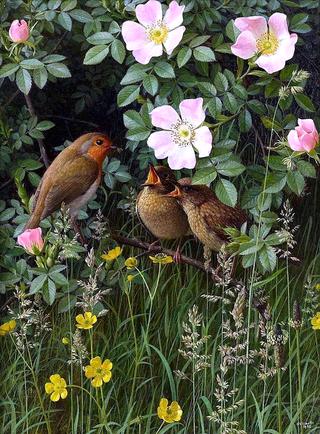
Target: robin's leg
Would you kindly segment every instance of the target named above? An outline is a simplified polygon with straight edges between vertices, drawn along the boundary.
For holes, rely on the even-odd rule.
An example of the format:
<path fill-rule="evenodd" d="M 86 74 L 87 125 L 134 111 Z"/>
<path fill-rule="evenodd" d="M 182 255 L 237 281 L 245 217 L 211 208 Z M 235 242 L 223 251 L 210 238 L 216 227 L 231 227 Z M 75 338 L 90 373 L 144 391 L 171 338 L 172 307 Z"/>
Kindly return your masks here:
<path fill-rule="evenodd" d="M 205 261 L 204 264 L 205 270 L 208 271 L 211 267 L 211 250 L 208 246 L 204 245 L 203 256 Z"/>
<path fill-rule="evenodd" d="M 181 262 L 181 240 L 179 240 L 175 253 L 173 258 L 175 263 L 180 264 Z"/>
<path fill-rule="evenodd" d="M 71 222 L 73 229 L 75 233 L 79 238 L 82 245 L 83 243 L 83 245 L 87 243 L 86 240 L 83 235 L 81 231 L 80 225 L 78 223 L 76 217 L 71 217 Z"/>

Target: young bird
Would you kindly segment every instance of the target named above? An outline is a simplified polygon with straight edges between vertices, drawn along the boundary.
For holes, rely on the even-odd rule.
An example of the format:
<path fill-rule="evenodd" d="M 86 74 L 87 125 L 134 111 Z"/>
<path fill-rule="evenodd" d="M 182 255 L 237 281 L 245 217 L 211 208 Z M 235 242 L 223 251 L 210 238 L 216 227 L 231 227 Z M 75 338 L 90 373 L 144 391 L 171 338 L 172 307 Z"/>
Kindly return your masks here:
<path fill-rule="evenodd" d="M 100 183 L 102 174 L 102 165 L 105 158 L 111 151 L 118 148 L 113 146 L 109 138 L 104 134 L 93 132 L 81 136 L 59 154 L 48 168 L 42 178 L 34 196 L 31 216 L 24 229 L 30 229 L 38 227 L 41 220 L 42 220 L 60 208 L 61 204 L 65 203 L 70 212 L 70 215 L 74 223 L 76 232 L 80 232 L 75 222 L 79 209 L 85 205 L 95 193 Z"/>
<path fill-rule="evenodd" d="M 141 184 L 143 188 L 137 198 L 136 209 L 138 217 L 149 232 L 156 238 L 162 240 L 170 240 L 182 238 L 187 235 L 190 230 L 187 217 L 179 203 L 164 195 L 173 191 L 177 182 L 175 176 L 171 170 L 162 166 L 153 167 L 151 164 L 145 184 Z M 184 184 L 190 183 L 190 178 L 185 178 L 180 181 Z M 177 260 L 179 255 L 177 252 Z"/>
<path fill-rule="evenodd" d="M 182 186 L 176 185 L 175 189 L 165 196 L 175 198 L 181 205 L 188 217 L 189 224 L 192 232 L 204 245 L 205 255 L 205 259 L 209 259 L 207 255 L 208 251 L 219 251 L 228 239 L 223 228 L 230 227 L 240 228 L 242 224 L 247 221 L 247 217 L 243 210 L 238 207 L 231 207 L 224 204 L 218 199 L 211 189 L 204 185 L 188 185 Z"/>

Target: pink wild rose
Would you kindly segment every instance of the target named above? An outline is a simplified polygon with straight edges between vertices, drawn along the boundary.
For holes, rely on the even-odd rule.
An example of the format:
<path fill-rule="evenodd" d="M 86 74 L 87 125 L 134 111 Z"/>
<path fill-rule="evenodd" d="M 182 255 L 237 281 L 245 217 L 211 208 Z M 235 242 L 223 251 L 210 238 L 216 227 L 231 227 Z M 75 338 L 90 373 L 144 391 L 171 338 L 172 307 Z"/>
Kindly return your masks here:
<path fill-rule="evenodd" d="M 11 25 L 9 31 L 9 36 L 12 41 L 16 43 L 19 43 L 27 41 L 29 37 L 29 30 L 28 23 L 24 20 L 14 20 Z"/>
<path fill-rule="evenodd" d="M 295 45 L 298 39 L 297 34 L 290 34 L 288 30 L 287 17 L 284 13 L 273 13 L 269 19 L 267 24 L 265 17 L 257 16 L 238 18 L 235 21 L 235 25 L 241 32 L 236 41 L 231 47 L 232 53 L 243 59 L 251 59 L 255 54 L 259 55 L 256 64 L 270 74 L 278 71 L 284 68 L 286 61 L 293 57 L 295 49 Z"/>
<path fill-rule="evenodd" d="M 127 21 L 122 24 L 122 35 L 126 44 L 127 49 L 131 51 L 137 62 L 144 64 L 148 64 L 151 58 L 161 56 L 163 52 L 163 45 L 168 55 L 170 55 L 174 49 L 180 42 L 186 27 L 180 25 L 183 23 L 183 11 L 186 6 L 179 6 L 175 0 L 171 2 L 163 18 L 161 3 L 155 0 L 149 0 L 146 4 L 138 5 L 135 10 L 136 16 L 140 24 L 132 21 Z"/>
<path fill-rule="evenodd" d="M 44 243 L 43 239 L 42 238 L 42 231 L 40 227 L 33 229 L 28 229 L 18 236 L 18 244 L 24 248 L 30 253 L 33 254 L 37 254 L 43 249 Z"/>
<path fill-rule="evenodd" d="M 181 102 L 179 106 L 181 117 L 178 114 L 171 106 L 167 105 L 155 108 L 150 114 L 153 125 L 164 130 L 152 133 L 149 137 L 147 143 L 154 150 L 156 158 L 161 159 L 168 157 L 168 163 L 171 169 L 178 170 L 184 168 L 191 169 L 195 167 L 196 160 L 194 148 L 198 151 L 199 157 L 205 157 L 209 156 L 212 146 L 212 136 L 208 126 L 201 126 L 205 118 L 205 113 L 203 109 L 203 98 L 186 99 Z"/>
<path fill-rule="evenodd" d="M 312 119 L 298 119 L 298 125 L 295 129 L 290 131 L 288 135 L 288 140 L 289 146 L 292 150 L 302 152 L 309 152 L 314 149 L 319 141 L 319 134 Z"/>

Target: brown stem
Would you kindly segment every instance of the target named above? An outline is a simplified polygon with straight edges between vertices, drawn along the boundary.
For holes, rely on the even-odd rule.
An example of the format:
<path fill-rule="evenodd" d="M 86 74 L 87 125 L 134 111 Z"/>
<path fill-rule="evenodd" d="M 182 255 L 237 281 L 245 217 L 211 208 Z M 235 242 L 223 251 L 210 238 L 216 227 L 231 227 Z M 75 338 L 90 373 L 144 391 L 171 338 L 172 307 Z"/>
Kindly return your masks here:
<path fill-rule="evenodd" d="M 48 166 L 49 168 L 50 163 L 46 152 L 44 144 L 43 139 L 37 139 L 39 146 L 41 157 L 47 169 Z M 29 112 L 30 112 L 31 116 L 35 117 L 37 116 L 30 97 L 29 95 L 25 95 L 25 98 Z"/>

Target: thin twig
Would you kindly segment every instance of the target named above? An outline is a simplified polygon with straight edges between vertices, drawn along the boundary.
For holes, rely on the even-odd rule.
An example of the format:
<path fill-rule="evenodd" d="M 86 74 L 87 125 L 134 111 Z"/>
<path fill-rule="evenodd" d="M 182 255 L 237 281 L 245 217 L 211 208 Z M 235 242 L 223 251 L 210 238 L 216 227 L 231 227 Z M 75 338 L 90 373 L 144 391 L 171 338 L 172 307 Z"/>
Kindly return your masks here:
<path fill-rule="evenodd" d="M 43 140 L 39 138 L 40 139 L 37 139 L 39 146 L 41 157 L 47 169 L 48 166 L 49 168 L 50 163 L 46 152 Z M 37 116 L 31 100 L 30 95 L 25 95 L 25 98 L 29 112 L 30 112 L 31 116 L 35 117 Z"/>

